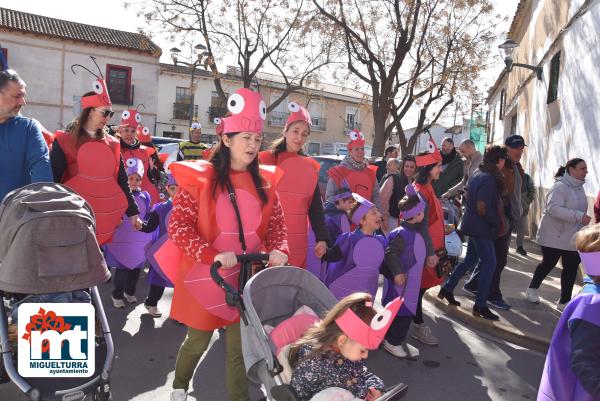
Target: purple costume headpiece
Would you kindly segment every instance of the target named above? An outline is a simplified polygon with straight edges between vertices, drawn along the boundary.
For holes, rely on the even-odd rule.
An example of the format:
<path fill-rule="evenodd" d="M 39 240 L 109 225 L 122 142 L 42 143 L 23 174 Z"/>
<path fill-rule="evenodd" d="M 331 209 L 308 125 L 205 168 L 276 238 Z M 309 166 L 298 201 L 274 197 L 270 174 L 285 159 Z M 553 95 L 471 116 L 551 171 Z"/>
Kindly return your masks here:
<path fill-rule="evenodd" d="M 361 205 L 357 208 L 352 215 L 351 220 L 354 224 L 359 225 L 362 217 L 366 215 L 371 208 L 374 207 L 374 204 L 365 198 L 358 194 L 354 193 L 352 195 L 355 201 Z"/>
<path fill-rule="evenodd" d="M 588 275 L 595 276 L 600 276 L 600 251 L 596 252 L 584 252 L 578 251 L 585 271 Z"/>
<path fill-rule="evenodd" d="M 136 158 L 131 158 L 126 160 L 126 172 L 127 176 L 129 176 L 133 174 L 138 174 L 142 179 L 144 176 L 144 168 L 143 164 L 141 160 Z"/>
<path fill-rule="evenodd" d="M 411 197 L 417 196 L 419 198 L 419 202 L 412 208 L 408 210 L 400 212 L 400 218 L 405 219 L 403 220 L 408 220 L 413 218 L 425 210 L 426 204 L 422 198 L 416 191 L 413 185 L 410 184 L 405 187 L 406 196 Z"/>
<path fill-rule="evenodd" d="M 346 187 L 342 187 L 341 189 L 345 191 L 336 195 L 331 198 L 333 202 L 336 202 L 343 199 L 352 198 L 353 196 L 352 192 Z"/>

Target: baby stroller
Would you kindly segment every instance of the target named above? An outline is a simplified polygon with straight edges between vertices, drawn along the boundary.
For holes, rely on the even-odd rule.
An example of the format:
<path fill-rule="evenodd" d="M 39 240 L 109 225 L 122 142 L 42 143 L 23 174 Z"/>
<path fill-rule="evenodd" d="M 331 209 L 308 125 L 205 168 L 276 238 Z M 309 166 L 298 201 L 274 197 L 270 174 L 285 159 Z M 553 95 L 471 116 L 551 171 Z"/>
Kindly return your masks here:
<path fill-rule="evenodd" d="M 108 281 L 110 274 L 97 243 L 95 235 L 95 218 L 90 205 L 74 191 L 62 185 L 53 183 L 35 183 L 13 191 L 6 196 L 0 206 L 0 349 L 2 356 L 0 363 L 0 376 L 4 373 L 15 385 L 33 401 L 52 400 L 82 400 L 91 392 L 93 400 L 107 400 L 111 399 L 109 377 L 114 351 L 112 337 L 96 285 Z M 72 302 L 73 294 L 85 294 L 75 299 L 87 301 L 93 305 L 97 331 L 85 339 L 93 342 L 95 368 L 91 377 L 23 377 L 17 369 L 17 342 L 21 341 L 16 334 L 14 318 L 19 315 L 10 310 L 28 303 L 43 303 Z M 46 326 L 37 330 L 41 333 L 48 330 L 56 330 L 52 320 L 44 322 Z M 62 349 L 66 347 L 67 340 L 62 342 Z M 70 353 L 72 341 L 68 341 Z"/>
<path fill-rule="evenodd" d="M 444 217 L 444 225 L 451 225 L 453 228 L 451 232 L 445 235 L 445 245 L 449 259 L 453 267 L 458 264 L 458 260 L 462 253 L 463 241 L 456 228 L 457 228 L 460 220 L 460 210 L 454 203 L 454 199 L 443 199 L 441 200 Z"/>
<path fill-rule="evenodd" d="M 318 278 L 306 270 L 289 266 L 267 268 L 256 274 L 243 286 L 243 297 L 223 280 L 218 274 L 219 262 L 211 266 L 212 277 L 226 292 L 226 299 L 229 305 L 238 307 L 242 319 L 241 330 L 242 345 L 247 375 L 252 382 L 264 385 L 268 401 L 297 401 L 294 391 L 286 382 L 282 366 L 275 354 L 276 347 L 265 331 L 265 326 L 275 326 L 290 317 L 301 307 L 309 306 L 321 319 L 337 302 L 336 298 Z M 400 399 L 406 394 L 407 386 L 402 383 L 388 389 L 378 401 L 391 401 Z M 267 260 L 269 255 L 257 254 L 259 255 L 238 255 L 238 261 L 243 262 L 251 260 Z"/>

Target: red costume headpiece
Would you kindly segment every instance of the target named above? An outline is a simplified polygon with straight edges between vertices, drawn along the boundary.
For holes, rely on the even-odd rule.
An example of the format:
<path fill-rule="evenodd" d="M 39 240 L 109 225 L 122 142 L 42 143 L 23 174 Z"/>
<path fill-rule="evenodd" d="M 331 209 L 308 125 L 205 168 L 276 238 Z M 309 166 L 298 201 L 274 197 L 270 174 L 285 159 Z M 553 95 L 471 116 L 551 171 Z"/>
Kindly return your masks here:
<path fill-rule="evenodd" d="M 425 129 L 425 132 L 429 135 L 428 148 L 428 154 L 423 155 L 415 157 L 416 166 L 419 167 L 435 164 L 442 161 L 442 156 L 429 131 Z"/>
<path fill-rule="evenodd" d="M 128 126 L 136 128 L 141 124 L 141 114 L 139 111 L 139 106 L 135 109 L 128 109 L 123 111 L 121 117 L 121 121 L 120 126 Z"/>
<path fill-rule="evenodd" d="M 148 127 L 145 127 L 141 125 L 138 125 L 136 130 L 136 134 L 137 138 L 140 142 L 145 144 L 148 143 L 152 142 L 152 139 L 150 131 Z"/>
<path fill-rule="evenodd" d="M 312 126 L 312 121 L 309 112 L 302 106 L 294 102 L 288 103 L 288 106 L 290 113 L 287 119 L 285 127 L 286 132 L 291 124 L 298 121 L 302 121 L 308 124 L 309 128 Z"/>
<path fill-rule="evenodd" d="M 347 146 L 348 151 L 350 151 L 353 147 L 357 146 L 364 147 L 365 143 L 365 137 L 363 133 L 357 130 L 353 130 L 348 133 L 348 134 L 350 138 L 350 141 Z"/>
<path fill-rule="evenodd" d="M 228 98 L 227 105 L 228 111 L 231 112 L 231 116 L 223 118 L 223 134 L 243 132 L 251 132 L 261 134 L 266 116 L 266 106 L 261 94 L 246 88 L 239 89 Z"/>
<path fill-rule="evenodd" d="M 217 117 L 213 119 L 213 123 L 216 124 L 215 131 L 218 136 L 221 136 L 223 133 L 224 126 L 224 122 L 223 118 L 222 118 Z"/>
<path fill-rule="evenodd" d="M 74 67 L 81 67 L 98 79 L 92 83 L 92 87 L 95 94 L 82 97 L 80 101 L 81 103 L 81 109 L 93 108 L 103 106 L 112 106 L 112 104 L 103 75 L 96 61 L 95 57 L 91 56 L 90 57 L 96 66 L 100 75 L 96 75 L 85 66 L 78 64 L 71 65 L 71 70 L 75 75 Z"/>

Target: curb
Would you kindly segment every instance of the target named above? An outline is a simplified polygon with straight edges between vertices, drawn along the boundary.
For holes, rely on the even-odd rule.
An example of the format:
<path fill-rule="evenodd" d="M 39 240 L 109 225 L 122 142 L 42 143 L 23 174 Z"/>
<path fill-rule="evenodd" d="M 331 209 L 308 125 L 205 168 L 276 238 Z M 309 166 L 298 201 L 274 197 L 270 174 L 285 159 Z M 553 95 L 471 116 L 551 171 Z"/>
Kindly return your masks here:
<path fill-rule="evenodd" d="M 458 321 L 492 336 L 497 337 L 522 347 L 545 353 L 547 352 L 550 344 L 550 339 L 533 334 L 520 331 L 513 326 L 502 322 L 502 320 L 498 321 L 493 321 L 473 316 L 470 309 L 448 305 L 434 294 L 427 292 L 424 296 L 425 299 L 449 316 Z"/>

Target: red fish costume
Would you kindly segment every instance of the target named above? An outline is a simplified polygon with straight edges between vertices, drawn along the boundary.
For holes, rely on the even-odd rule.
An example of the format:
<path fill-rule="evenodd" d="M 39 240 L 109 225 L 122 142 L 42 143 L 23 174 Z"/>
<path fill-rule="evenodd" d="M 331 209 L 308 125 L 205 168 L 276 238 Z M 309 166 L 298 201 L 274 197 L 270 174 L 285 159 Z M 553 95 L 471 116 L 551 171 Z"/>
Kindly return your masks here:
<path fill-rule="evenodd" d="M 125 146 L 121 146 L 121 153 L 126 166 L 129 159 L 137 159 L 141 160 L 145 172 L 148 172 L 150 168 L 150 159 L 155 152 L 155 149 L 139 144 L 139 146 L 135 146 L 131 148 Z M 140 125 L 141 119 L 141 114 L 135 109 L 128 109 L 122 112 L 121 126 L 128 126 L 136 128 L 136 135 L 138 136 L 144 129 L 150 131 Z M 152 205 L 161 201 L 159 192 L 150 180 L 147 173 L 142 176 L 141 189 L 150 195 Z"/>
<path fill-rule="evenodd" d="M 372 201 L 372 195 L 376 182 L 376 173 L 377 167 L 369 165 L 368 167 L 361 170 L 355 170 L 342 166 L 336 166 L 329 169 L 328 172 L 329 177 L 333 180 L 338 188 L 348 185 L 351 192 L 356 193 L 367 199 Z M 351 141 L 346 145 L 349 152 L 353 147 L 358 146 L 364 147 L 365 143 L 364 133 L 354 130 L 349 133 Z"/>
<path fill-rule="evenodd" d="M 212 330 L 216 328 L 231 325 L 239 320 L 239 312 L 225 303 L 225 293 L 210 277 L 210 266 L 218 253 L 226 251 L 242 252 L 236 215 L 227 191 L 218 190 L 214 197 L 212 191 L 215 178 L 215 170 L 212 163 L 204 161 L 174 162 L 170 168 L 172 173 L 180 187 L 194 198 L 198 206 L 195 228 L 197 234 L 210 245 L 201 250 L 199 262 L 188 256 L 169 239 L 154 256 L 164 273 L 174 285 L 175 289 L 172 302 L 171 317 L 193 328 L 201 330 Z M 276 187 L 281 174 L 273 167 L 261 167 L 261 173 L 266 181 L 265 190 L 268 200 L 263 206 L 249 171 L 230 171 L 230 178 L 239 208 L 248 253 L 264 251 L 264 240 L 267 236 L 269 221 L 277 198 Z M 262 127 L 266 114 L 266 108 L 260 95 L 247 89 L 240 89 L 229 98 L 228 107 L 233 115 L 224 119 L 224 133 L 245 132 L 262 132 Z M 239 264 L 231 269 L 220 269 L 220 273 L 231 286 L 238 288 Z"/>
<path fill-rule="evenodd" d="M 305 267 L 306 257 L 308 249 L 308 211 L 310 207 L 318 180 L 320 165 L 309 157 L 305 157 L 293 152 L 281 152 L 275 156 L 272 151 L 264 151 L 259 154 L 260 163 L 264 165 L 275 165 L 283 171 L 283 175 L 278 184 L 277 191 L 279 195 L 284 214 L 288 233 L 289 257 L 289 262 L 292 266 Z M 286 123 L 286 130 L 293 123 L 297 121 L 304 121 L 310 126 L 312 125 L 310 116 L 305 108 L 295 103 L 290 103 L 288 107 L 291 112 Z"/>

